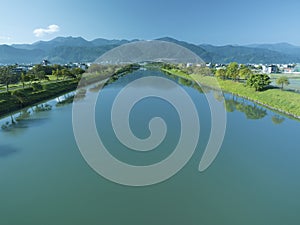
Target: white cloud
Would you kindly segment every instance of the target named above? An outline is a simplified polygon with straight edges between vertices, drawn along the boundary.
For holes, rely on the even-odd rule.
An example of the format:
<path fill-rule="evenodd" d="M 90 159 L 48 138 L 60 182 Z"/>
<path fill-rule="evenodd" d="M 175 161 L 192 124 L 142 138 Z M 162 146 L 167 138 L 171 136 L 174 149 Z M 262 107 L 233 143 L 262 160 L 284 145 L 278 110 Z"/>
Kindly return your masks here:
<path fill-rule="evenodd" d="M 41 37 L 45 35 L 46 34 L 50 34 L 58 32 L 60 29 L 61 28 L 57 25 L 53 24 L 54 25 L 50 25 L 46 28 L 39 28 L 34 30 L 33 32 L 36 37 Z"/>

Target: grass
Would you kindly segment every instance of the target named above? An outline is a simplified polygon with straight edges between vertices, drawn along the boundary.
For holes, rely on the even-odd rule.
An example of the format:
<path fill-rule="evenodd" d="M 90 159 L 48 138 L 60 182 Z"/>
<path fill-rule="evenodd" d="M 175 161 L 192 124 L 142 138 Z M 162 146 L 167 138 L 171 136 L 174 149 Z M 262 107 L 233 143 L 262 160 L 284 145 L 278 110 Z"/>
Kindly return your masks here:
<path fill-rule="evenodd" d="M 283 91 L 279 89 L 269 89 L 261 92 L 257 92 L 252 88 L 248 87 L 241 83 L 229 80 L 225 80 L 217 79 L 214 77 L 198 75 L 198 74 L 187 75 L 181 71 L 173 70 L 163 70 L 175 75 L 199 82 L 200 84 L 214 88 L 220 87 L 222 91 L 230 93 L 247 99 L 272 109 L 299 119 L 300 117 L 300 94 L 295 92 Z"/>
<path fill-rule="evenodd" d="M 78 80 L 76 79 L 67 78 L 62 80 L 61 79 L 57 80 L 57 76 L 49 75 L 48 74 L 49 80 L 44 80 L 40 82 L 43 88 L 40 90 L 33 90 L 27 82 L 24 89 L 22 83 L 15 84 L 9 86 L 9 92 L 7 92 L 5 86 L 0 87 L 0 117 L 10 113 L 35 104 L 45 101 L 74 90 L 78 87 Z M 84 73 L 79 86 L 84 86 L 106 79 L 112 75 L 117 76 L 122 76 L 137 69 L 133 64 L 128 66 L 122 67 L 117 71 L 112 74 L 102 73 Z"/>
<path fill-rule="evenodd" d="M 72 80 L 72 78 L 64 78 L 66 79 L 59 78 L 57 81 L 57 77 L 53 75 L 48 75 L 46 76 L 50 79 L 48 80 L 34 81 L 37 82 L 38 82 L 42 84 L 53 83 L 54 83 L 66 80 Z M 12 90 L 21 89 L 23 88 L 23 84 L 20 82 L 15 84 L 10 84 L 9 86 L 9 90 L 12 91 Z M 0 85 L 0 92 L 6 92 L 6 85 Z M 25 87 L 28 87 L 30 84 L 30 82 L 25 82 Z"/>
<path fill-rule="evenodd" d="M 0 116 L 2 116 L 12 112 L 23 108 L 40 102 L 46 100 L 53 98 L 76 89 L 78 84 L 78 80 L 74 79 L 72 80 L 61 80 L 56 82 L 52 82 L 42 83 L 43 89 L 34 91 L 32 87 L 27 87 L 24 89 L 20 88 L 16 90 L 13 90 L 9 92 L 0 92 Z M 22 101 L 21 103 L 13 93 L 18 92 L 22 94 Z"/>

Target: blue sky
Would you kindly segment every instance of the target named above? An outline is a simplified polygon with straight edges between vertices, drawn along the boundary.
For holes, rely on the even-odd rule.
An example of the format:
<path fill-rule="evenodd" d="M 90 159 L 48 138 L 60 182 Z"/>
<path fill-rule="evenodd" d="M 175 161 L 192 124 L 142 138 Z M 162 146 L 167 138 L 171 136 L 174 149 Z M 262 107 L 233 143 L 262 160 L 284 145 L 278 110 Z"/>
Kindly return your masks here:
<path fill-rule="evenodd" d="M 40 40 L 49 40 L 57 36 L 81 36 L 88 40 L 94 39 L 99 37 L 111 39 L 152 39 L 165 36 L 169 36 L 197 44 L 206 43 L 219 45 L 234 44 L 266 43 L 287 42 L 300 46 L 300 0 L 287 0 L 283 1 L 275 0 L 246 0 L 179 0 L 98 0 L 89 0 L 81 1 L 61 0 L 41 1 L 33 0 L 29 1 L 7 0 L 0 3 L 1 8 L 0 25 L 0 44 L 23 43 L 30 43 Z"/>

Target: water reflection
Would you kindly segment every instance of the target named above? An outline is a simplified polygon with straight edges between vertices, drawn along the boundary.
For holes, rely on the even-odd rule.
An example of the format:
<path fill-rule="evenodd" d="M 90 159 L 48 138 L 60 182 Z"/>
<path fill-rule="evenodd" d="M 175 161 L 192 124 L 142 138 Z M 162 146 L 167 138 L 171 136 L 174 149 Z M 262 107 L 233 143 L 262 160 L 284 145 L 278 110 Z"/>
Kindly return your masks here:
<path fill-rule="evenodd" d="M 69 94 L 71 95 L 64 96 L 64 99 L 63 100 L 59 100 L 56 104 L 57 107 L 59 107 L 73 103 L 75 96 L 75 94 Z"/>
<path fill-rule="evenodd" d="M 25 119 L 28 119 L 30 117 L 31 113 L 29 110 L 30 109 L 25 109 L 21 110 L 19 114 L 16 118 L 16 121 L 21 121 Z"/>
<path fill-rule="evenodd" d="M 18 150 L 17 149 L 12 147 L 8 145 L 0 145 L 0 158 L 7 157 L 18 152 Z"/>
<path fill-rule="evenodd" d="M 231 95 L 225 95 L 225 106 L 226 110 L 230 113 L 235 111 L 239 111 L 245 115 L 247 119 L 256 120 L 265 118 L 268 114 L 266 109 L 250 101 Z M 179 77 L 170 73 L 164 72 L 167 77 L 179 83 L 180 85 L 192 88 L 196 90 L 200 93 L 206 93 L 213 92 L 214 97 L 218 101 L 223 101 L 224 96 L 218 91 L 215 91 L 208 87 L 204 86 L 200 86 L 198 83 L 183 77 Z M 277 115 L 272 118 L 273 124 L 281 124 L 285 119 Z M 118 80 L 119 77 L 112 77 L 105 85 L 111 84 Z M 97 91 L 98 89 L 96 85 L 94 88 L 91 88 L 91 91 Z M 159 84 L 148 84 L 150 85 L 159 88 Z M 165 88 L 167 87 L 162 87 Z"/>
<path fill-rule="evenodd" d="M 267 116 L 267 110 L 259 106 L 244 99 L 235 97 L 236 96 L 232 96 L 229 98 L 225 98 L 225 107 L 228 113 L 229 112 L 233 112 L 237 110 L 238 111 L 244 113 L 247 119 L 258 120 L 258 119 L 262 119 Z"/>
<path fill-rule="evenodd" d="M 91 92 L 98 93 L 100 91 L 103 86 L 103 84 L 101 83 L 99 83 L 95 85 L 88 90 Z"/>
<path fill-rule="evenodd" d="M 250 101 L 246 100 L 242 98 L 231 95 L 227 95 L 226 97 L 225 95 L 225 105 L 226 111 L 230 113 L 236 111 L 240 111 L 238 112 L 244 113 L 247 119 L 256 120 L 262 119 L 266 117 L 268 115 L 267 110 Z M 222 101 L 224 96 L 220 94 L 220 92 L 219 91 L 215 91 L 208 87 L 204 86 L 200 86 L 198 83 L 166 72 L 163 73 L 168 76 L 170 78 L 176 81 L 180 84 L 184 86 L 191 87 L 195 89 L 201 93 L 208 93 L 212 91 L 213 91 L 214 97 L 217 101 Z M 272 122 L 276 125 L 280 124 L 284 122 L 285 118 L 279 115 L 275 114 L 272 118 Z"/>
<path fill-rule="evenodd" d="M 77 90 L 75 95 L 75 99 L 77 100 L 82 99 L 86 97 L 87 90 L 83 88 L 82 88 L 78 90 Z"/>
<path fill-rule="evenodd" d="M 179 79 L 178 77 L 178 83 L 184 86 L 191 87 L 193 86 L 194 82 L 190 80 L 186 79 L 180 77 Z"/>
<path fill-rule="evenodd" d="M 46 121 L 47 121 L 47 118 L 41 118 L 37 117 L 38 114 L 42 112 L 46 112 L 52 110 L 52 106 L 48 104 L 40 104 L 33 107 L 21 110 L 19 113 L 15 114 L 11 114 L 5 122 L 1 125 L 1 129 L 6 132 L 9 132 L 13 134 L 17 134 L 23 130 L 30 127 L 38 125 L 40 125 Z"/>
<path fill-rule="evenodd" d="M 41 112 L 48 111 L 52 110 L 52 106 L 48 104 L 41 104 L 36 106 L 35 105 L 34 111 L 37 112 Z"/>
<path fill-rule="evenodd" d="M 272 118 L 272 120 L 273 124 L 278 125 L 284 122 L 285 118 L 281 116 L 277 115 L 274 115 Z"/>

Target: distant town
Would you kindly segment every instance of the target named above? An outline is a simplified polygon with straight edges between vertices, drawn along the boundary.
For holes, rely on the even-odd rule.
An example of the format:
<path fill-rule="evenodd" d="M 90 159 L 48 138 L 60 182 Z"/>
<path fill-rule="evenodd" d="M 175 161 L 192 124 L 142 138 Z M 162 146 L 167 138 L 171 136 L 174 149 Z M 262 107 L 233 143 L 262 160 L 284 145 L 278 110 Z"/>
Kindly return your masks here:
<path fill-rule="evenodd" d="M 22 72 L 26 73 L 33 69 L 35 65 L 50 66 L 55 64 L 53 64 L 48 60 L 44 60 L 39 64 L 22 64 L 4 65 L 0 65 L 0 67 L 10 66 L 14 66 L 13 71 L 18 73 L 22 73 Z M 83 70 L 87 70 L 91 63 L 73 63 L 71 62 L 67 64 L 60 64 L 58 65 L 69 69 L 78 68 L 82 69 Z"/>
<path fill-rule="evenodd" d="M 247 64 L 245 65 L 253 71 L 253 72 L 260 73 L 271 74 L 284 73 L 291 74 L 295 73 L 296 74 L 300 74 L 300 64 L 269 64 L 271 65 L 265 64 Z M 229 65 L 227 64 L 217 64 L 207 63 L 206 66 L 210 68 L 220 69 L 225 68 Z M 192 66 L 192 64 L 188 64 L 187 67 Z"/>
<path fill-rule="evenodd" d="M 300 64 L 246 64 L 246 66 L 254 72 L 256 73 L 275 74 L 281 73 L 290 74 L 300 74 Z M 4 64 L 0 65 L 0 67 L 9 66 L 14 66 L 14 71 L 20 73 L 24 72 L 26 73 L 34 68 L 35 65 L 39 65 L 46 66 L 54 65 L 49 61 L 45 59 L 39 64 L 16 64 L 10 65 Z M 72 62 L 65 64 L 57 64 L 59 65 L 69 69 L 78 68 L 83 69 L 81 70 L 86 70 L 94 63 Z M 226 68 L 229 64 L 220 64 L 206 63 L 206 67 L 217 70 Z M 191 63 L 186 63 L 186 67 L 198 66 Z M 239 64 L 242 65 L 244 64 Z M 200 66 L 202 65 L 197 65 Z"/>

